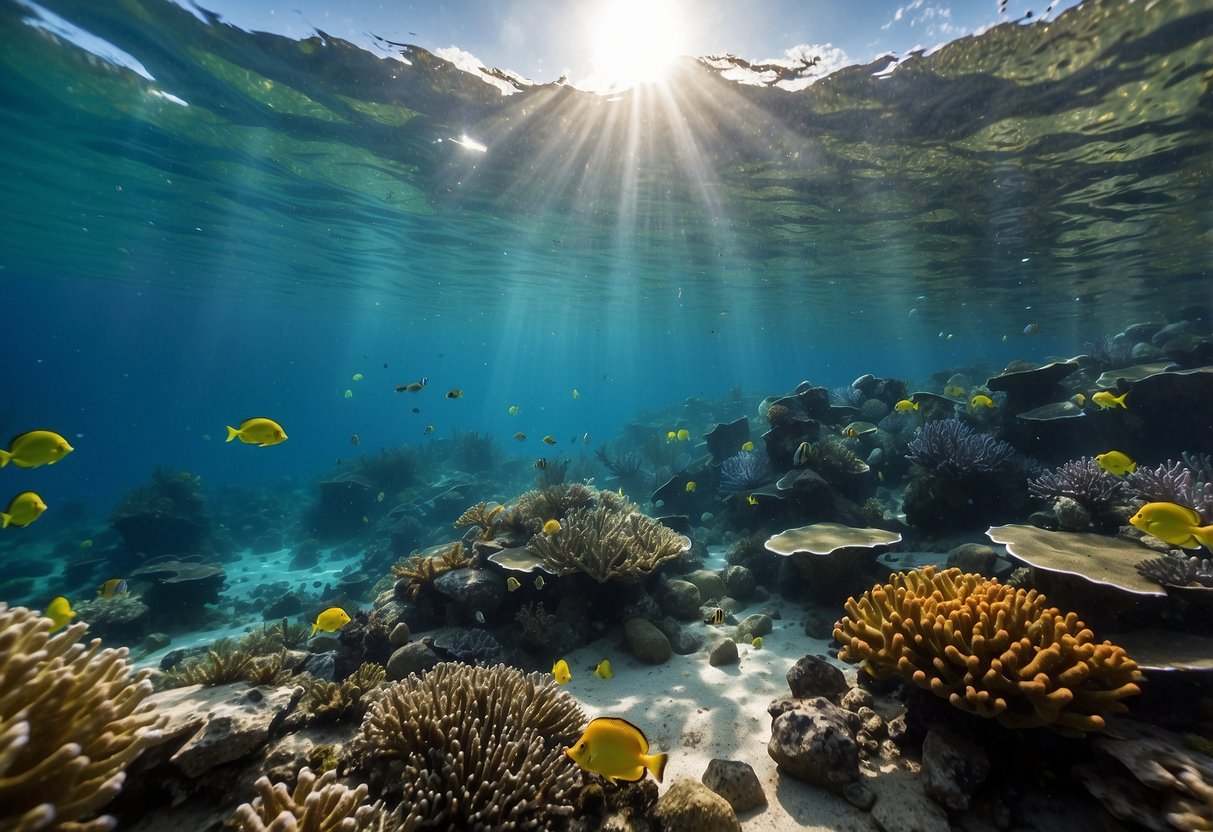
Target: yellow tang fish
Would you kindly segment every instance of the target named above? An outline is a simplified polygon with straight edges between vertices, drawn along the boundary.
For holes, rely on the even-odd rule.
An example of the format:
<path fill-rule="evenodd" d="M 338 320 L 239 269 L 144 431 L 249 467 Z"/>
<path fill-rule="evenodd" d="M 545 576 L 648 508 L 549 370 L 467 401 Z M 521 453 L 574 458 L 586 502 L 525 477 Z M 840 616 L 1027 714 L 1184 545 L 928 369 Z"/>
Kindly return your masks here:
<path fill-rule="evenodd" d="M 711 610 L 704 622 L 705 624 L 716 625 L 724 624 L 726 614 L 722 608 L 718 607 Z"/>
<path fill-rule="evenodd" d="M 688 430 L 684 428 L 679 430 L 676 435 L 678 441 L 686 441 L 690 439 L 690 434 Z"/>
<path fill-rule="evenodd" d="M 1127 391 L 1118 397 L 1113 395 L 1110 391 L 1102 390 L 1094 393 L 1090 398 L 1092 402 L 1098 406 L 1101 410 L 1119 407 L 1123 409 L 1128 409 L 1124 400 L 1127 395 Z"/>
<path fill-rule="evenodd" d="M 1135 527 L 1172 545 L 1187 549 L 1196 549 L 1202 545 L 1213 550 L 1213 525 L 1200 526 L 1202 519 L 1196 511 L 1188 507 L 1168 502 L 1152 502 L 1145 505 L 1128 521 Z"/>
<path fill-rule="evenodd" d="M 1114 475 L 1121 476 L 1134 472 L 1137 467 L 1137 463 L 1124 453 L 1116 450 L 1112 450 L 1095 456 L 1096 463 L 1103 469 Z"/>
<path fill-rule="evenodd" d="M 537 590 L 541 590 L 545 587 L 545 582 L 542 575 L 536 575 L 534 581 L 534 585 Z"/>
<path fill-rule="evenodd" d="M 424 429 L 424 433 L 427 435 L 431 435 L 436 432 L 436 428 L 431 424 L 427 424 Z"/>
<path fill-rule="evenodd" d="M 747 504 L 751 506 L 757 506 L 759 501 L 757 499 L 753 494 L 747 495 Z"/>
<path fill-rule="evenodd" d="M 542 440 L 545 444 L 549 445 L 553 445 L 557 444 L 557 440 L 551 435 L 545 435 Z"/>
<path fill-rule="evenodd" d="M 1072 397 L 1072 401 L 1080 407 L 1084 406 L 1086 402 L 1086 397 L 1083 393 L 1079 392 Z"/>
<path fill-rule="evenodd" d="M 519 589 L 521 585 L 517 578 L 513 576 L 509 576 L 506 583 L 508 591 L 513 592 Z"/>
<path fill-rule="evenodd" d="M 288 438 L 283 428 L 274 420 L 262 417 L 249 418 L 240 423 L 238 429 L 226 425 L 227 437 L 226 442 L 231 442 L 238 437 L 243 444 L 252 444 L 262 447 L 278 444 L 284 441 Z"/>
<path fill-rule="evenodd" d="M 352 375 L 352 380 L 356 382 L 363 380 L 363 374 L 359 372 Z"/>
<path fill-rule="evenodd" d="M 975 409 L 981 406 L 990 409 L 995 408 L 995 403 L 989 396 L 982 394 L 977 394 L 972 396 L 969 402 L 969 407 Z"/>
<path fill-rule="evenodd" d="M 129 588 L 126 580 L 119 578 L 112 578 L 107 580 L 96 590 L 96 594 L 102 598 L 107 599 L 112 599 L 129 595 Z"/>
<path fill-rule="evenodd" d="M 613 677 L 613 672 L 609 659 L 603 658 L 594 669 L 594 674 L 598 679 L 608 680 Z"/>
<path fill-rule="evenodd" d="M 599 774 L 614 785 L 620 781 L 637 782 L 644 778 L 646 770 L 651 773 L 657 782 L 661 782 L 668 757 L 665 753 L 654 755 L 648 755 L 649 745 L 647 739 L 640 729 L 623 719 L 608 717 L 600 717 L 591 721 L 583 734 L 573 747 L 565 749 L 565 754 L 583 769 Z"/>
<path fill-rule="evenodd" d="M 762 637 L 755 637 L 752 639 L 751 646 L 755 649 L 761 649 L 763 645 L 763 641 Z"/>
<path fill-rule="evenodd" d="M 53 464 L 74 450 L 64 437 L 52 431 L 46 430 L 35 430 L 18 435 L 10 441 L 8 450 L 0 450 L 0 468 L 7 466 L 10 461 L 19 468 L 34 468 L 46 464 Z"/>
<path fill-rule="evenodd" d="M 919 410 L 919 404 L 909 399 L 903 399 L 894 404 L 894 411 L 900 413 L 915 412 Z"/>
<path fill-rule="evenodd" d="M 556 535 L 561 529 L 561 523 L 556 519 L 550 519 L 543 524 L 542 533 L 548 536 Z"/>
<path fill-rule="evenodd" d="M 949 385 L 944 388 L 943 393 L 946 396 L 957 398 L 965 396 L 966 390 L 964 387 L 956 385 Z"/>
<path fill-rule="evenodd" d="M 677 432 L 670 430 L 667 434 L 667 441 L 677 441 Z"/>
<path fill-rule="evenodd" d="M 518 415 L 520 412 L 520 408 L 516 405 L 512 405 L 507 408 L 507 413 L 510 415 Z"/>
<path fill-rule="evenodd" d="M 571 672 L 566 660 L 561 659 L 553 663 L 552 672 L 554 680 L 558 685 L 563 685 L 568 684 L 571 679 Z"/>
<path fill-rule="evenodd" d="M 574 388 L 571 393 L 571 398 L 575 400 L 580 398 L 580 393 L 578 389 Z"/>
<path fill-rule="evenodd" d="M 47 505 L 37 493 L 30 491 L 20 493 L 11 499 L 5 511 L 0 514 L 0 528 L 7 528 L 11 526 L 24 527 L 35 521 L 46 509 Z"/>
<path fill-rule="evenodd" d="M 694 481 L 688 481 L 685 486 L 686 493 L 695 493 L 698 484 Z"/>
<path fill-rule="evenodd" d="M 353 391 L 350 389 L 346 389 L 343 394 L 345 399 L 351 399 L 353 396 Z"/>
<path fill-rule="evenodd" d="M 339 607 L 330 607 L 319 614 L 316 620 L 313 624 L 310 636 L 314 636 L 319 630 L 330 633 L 336 631 L 351 621 L 347 613 Z"/>
<path fill-rule="evenodd" d="M 67 625 L 77 614 L 71 607 L 70 602 L 63 596 L 56 596 L 50 603 L 43 614 L 53 622 L 51 633 Z"/>
<path fill-rule="evenodd" d="M 755 448 L 754 442 L 748 440 L 740 446 L 740 450 L 744 452 L 753 452 Z"/>

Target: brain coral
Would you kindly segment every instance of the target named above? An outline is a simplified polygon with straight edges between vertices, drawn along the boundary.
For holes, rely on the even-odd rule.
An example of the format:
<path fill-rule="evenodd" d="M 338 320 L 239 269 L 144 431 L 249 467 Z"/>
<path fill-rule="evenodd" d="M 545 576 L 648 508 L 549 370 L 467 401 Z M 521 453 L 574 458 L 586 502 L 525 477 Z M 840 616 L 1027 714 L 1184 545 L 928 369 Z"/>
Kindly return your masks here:
<path fill-rule="evenodd" d="M 577 740 L 586 721 L 579 704 L 545 676 L 500 665 L 487 668 L 443 662 L 420 677 L 413 675 L 391 686 L 371 705 L 354 744 L 356 764 L 370 770 L 382 770 L 384 761 L 398 760 L 403 764 L 400 812 L 404 817 L 402 829 L 436 828 L 473 829 L 483 832 L 547 829 L 573 813 L 573 791 L 580 782 L 580 770 L 562 751 Z"/>
<path fill-rule="evenodd" d="M 1123 649 L 1108 642 L 1098 643 L 1073 612 L 1064 614 L 1046 605 L 1046 598 L 1037 592 L 1014 588 L 953 568 L 937 574 L 930 568 L 891 575 L 891 584 L 875 586 L 857 601 L 850 597 L 845 606 L 849 615 L 836 623 L 833 637 L 843 645 L 838 657 L 849 662 L 861 662 L 877 678 L 897 673 L 962 710 L 984 717 L 992 717 L 1008 727 L 1048 726 L 1064 733 L 1100 731 L 1104 726 L 1103 714 L 1126 712 L 1122 699 L 1138 693 L 1142 675 Z"/>
<path fill-rule="evenodd" d="M 0 828 L 8 832 L 97 832 L 114 828 L 114 818 L 93 815 L 122 789 L 125 769 L 159 734 L 156 717 L 143 700 L 153 691 L 145 670 L 132 676 L 126 649 L 100 649 L 100 640 L 77 643 L 88 625 L 79 623 L 51 636 L 52 621 L 33 611 L 0 603 Z"/>

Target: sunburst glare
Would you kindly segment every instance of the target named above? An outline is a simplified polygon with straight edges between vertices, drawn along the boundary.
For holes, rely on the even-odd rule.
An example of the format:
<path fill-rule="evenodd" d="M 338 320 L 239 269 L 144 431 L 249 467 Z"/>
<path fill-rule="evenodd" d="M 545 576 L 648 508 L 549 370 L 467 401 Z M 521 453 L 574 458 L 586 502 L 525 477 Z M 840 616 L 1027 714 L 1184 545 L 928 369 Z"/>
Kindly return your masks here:
<path fill-rule="evenodd" d="M 585 25 L 584 36 L 591 53 L 593 72 L 581 85 L 597 91 L 622 90 L 639 84 L 658 82 L 664 78 L 674 60 L 687 52 L 689 20 L 683 4 L 674 0 L 603 0 L 592 6 Z"/>

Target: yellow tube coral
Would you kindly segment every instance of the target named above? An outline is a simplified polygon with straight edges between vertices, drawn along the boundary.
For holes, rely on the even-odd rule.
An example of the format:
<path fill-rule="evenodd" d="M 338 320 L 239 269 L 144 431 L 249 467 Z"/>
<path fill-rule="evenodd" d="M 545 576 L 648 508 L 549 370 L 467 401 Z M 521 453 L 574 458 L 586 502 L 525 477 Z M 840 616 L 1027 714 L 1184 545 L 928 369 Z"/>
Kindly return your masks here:
<path fill-rule="evenodd" d="M 77 643 L 88 626 L 79 622 L 52 636 L 52 621 L 26 608 L 0 604 L 0 827 L 8 832 L 99 832 L 113 828 L 114 818 L 93 816 L 122 789 L 126 767 L 159 736 L 159 721 L 143 700 L 153 691 L 145 670 L 132 676 L 126 649 L 100 649 L 101 640 Z"/>
<path fill-rule="evenodd" d="M 1016 589 L 954 568 L 938 574 L 930 567 L 892 575 L 890 584 L 875 586 L 860 599 L 849 598 L 845 606 L 848 616 L 835 623 L 834 638 L 843 645 L 838 657 L 852 663 L 862 662 L 865 669 L 879 679 L 897 673 L 962 710 L 999 721 L 1009 727 L 1047 726 L 1066 733 L 1101 731 L 1104 726 L 1103 714 L 1126 712 L 1122 699 L 1137 694 L 1142 675 L 1123 649 L 1108 642 L 1096 643 L 1092 634 L 1075 615 L 1046 606 L 1046 597 L 1033 590 Z"/>

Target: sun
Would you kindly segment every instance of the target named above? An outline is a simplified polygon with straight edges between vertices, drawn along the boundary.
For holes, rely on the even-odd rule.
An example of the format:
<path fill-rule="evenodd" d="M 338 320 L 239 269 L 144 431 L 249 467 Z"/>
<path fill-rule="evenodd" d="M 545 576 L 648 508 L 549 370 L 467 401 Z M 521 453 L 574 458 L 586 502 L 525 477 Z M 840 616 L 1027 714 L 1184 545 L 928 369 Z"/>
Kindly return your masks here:
<path fill-rule="evenodd" d="M 675 59 L 687 52 L 687 20 L 681 4 L 675 0 L 599 0 L 587 24 L 586 36 L 589 43 L 592 73 L 585 86 L 601 91 L 620 90 L 640 84 L 659 82 L 664 79 Z"/>

